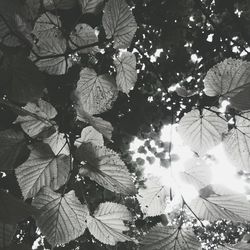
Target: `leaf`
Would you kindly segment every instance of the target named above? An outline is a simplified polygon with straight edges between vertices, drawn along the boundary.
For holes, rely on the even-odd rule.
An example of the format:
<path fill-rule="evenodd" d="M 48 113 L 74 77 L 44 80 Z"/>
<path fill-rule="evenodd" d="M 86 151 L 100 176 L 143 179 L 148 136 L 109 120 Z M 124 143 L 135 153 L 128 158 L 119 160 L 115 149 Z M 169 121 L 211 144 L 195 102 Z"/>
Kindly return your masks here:
<path fill-rule="evenodd" d="M 54 118 L 57 114 L 57 112 L 53 106 L 49 103 L 41 99 L 40 98 L 37 105 L 34 103 L 29 103 L 22 109 L 24 109 L 34 115 L 34 116 L 29 115 L 23 116 L 18 116 L 16 120 L 16 123 L 20 123 L 21 126 L 25 133 L 27 133 L 30 137 L 34 138 L 39 135 L 39 134 L 45 130 L 47 130 L 53 126 L 53 123 L 49 121 Z"/>
<path fill-rule="evenodd" d="M 196 250 L 201 249 L 201 245 L 191 228 L 184 228 L 182 227 L 180 228 L 176 226 L 169 226 L 165 227 L 158 225 L 150 229 L 149 233 L 144 236 L 141 242 L 142 247 L 141 245 L 140 249 L 143 250 L 156 250 L 160 249 L 169 250 Z"/>
<path fill-rule="evenodd" d="M 16 198 L 10 194 L 0 191 L 0 201 L 1 199 L 0 208 L 0 220 L 2 223 L 11 224 L 15 224 L 15 225 L 22 220 L 28 217 L 32 216 L 36 216 L 40 213 L 35 208 L 23 202 L 23 201 Z"/>
<path fill-rule="evenodd" d="M 149 178 L 145 183 L 146 189 L 140 188 L 137 196 L 141 209 L 145 216 L 156 216 L 160 215 L 164 213 L 167 205 L 166 200 L 169 195 L 170 195 L 170 191 L 166 186 L 162 185 L 161 184 L 159 179 L 157 178 Z"/>
<path fill-rule="evenodd" d="M 60 154 L 69 155 L 70 153 L 69 147 L 67 143 L 67 141 L 64 134 L 59 132 L 57 127 L 55 132 L 50 136 L 44 139 L 43 142 L 48 144 L 51 148 L 55 155 Z"/>
<path fill-rule="evenodd" d="M 245 86 L 243 90 L 232 97 L 230 98 L 230 102 L 231 106 L 238 110 L 244 111 L 245 110 L 249 110 L 250 108 L 250 98 L 249 100 L 250 92 L 250 86 L 247 86 L 246 88 Z"/>
<path fill-rule="evenodd" d="M 238 116 L 235 117 L 236 123 L 236 127 L 230 130 L 223 140 L 223 145 L 225 149 L 226 153 L 235 166 L 239 171 L 242 170 L 250 173 L 250 137 L 249 139 L 250 133 L 250 126 L 249 122 L 250 116 L 250 112 L 242 113 L 242 117 Z"/>
<path fill-rule="evenodd" d="M 224 120 L 222 115 L 219 116 L 213 112 L 208 110 L 203 110 L 202 116 L 199 111 L 196 109 L 189 112 L 180 120 L 179 124 L 178 131 L 183 140 L 184 143 L 190 146 L 191 149 L 196 152 L 201 156 L 207 153 L 207 151 L 218 144 L 222 141 L 222 134 L 227 132 L 228 128 L 227 121 Z"/>
<path fill-rule="evenodd" d="M 88 142 L 98 146 L 104 146 L 104 142 L 102 134 L 100 133 L 95 129 L 91 126 L 88 126 L 83 129 L 81 133 L 81 137 L 76 140 L 75 145 L 79 147 L 83 142 L 88 143 Z"/>
<path fill-rule="evenodd" d="M 66 73 L 68 69 L 72 66 L 72 62 L 67 57 L 65 53 L 67 47 L 66 44 L 66 39 L 65 39 L 60 35 L 62 34 L 57 34 L 59 35 L 50 36 L 45 39 L 40 40 L 37 44 L 33 46 L 33 51 L 30 55 L 30 59 L 34 62 L 41 71 L 44 71 L 49 74 L 56 75 L 62 75 Z"/>
<path fill-rule="evenodd" d="M 221 62 L 217 64 L 209 70 L 204 80 L 204 84 L 205 88 L 204 91 L 206 95 L 211 96 L 218 96 L 231 97 L 241 91 L 250 84 L 250 63 L 239 59 L 228 58 Z"/>
<path fill-rule="evenodd" d="M 198 92 L 197 90 L 189 90 L 187 89 L 183 86 L 177 86 L 176 90 L 174 91 L 176 92 L 178 96 L 186 98 L 189 97 L 193 96 L 199 93 Z"/>
<path fill-rule="evenodd" d="M 184 163 L 185 167 L 184 171 L 179 173 L 181 180 L 187 183 L 188 184 L 192 185 L 198 190 L 199 190 L 205 187 L 211 183 L 212 178 L 212 174 L 210 166 L 206 163 L 206 161 L 200 158 L 192 158 Z"/>
<path fill-rule="evenodd" d="M 40 0 L 26 0 L 25 2 L 27 6 L 30 16 L 33 19 L 31 20 L 35 20 L 38 16 L 41 5 L 41 4 Z"/>
<path fill-rule="evenodd" d="M 95 33 L 95 30 L 90 26 L 86 24 L 78 24 L 70 35 L 70 47 L 73 49 L 79 48 L 80 47 L 87 46 L 94 43 L 98 42 L 98 39 Z M 79 53 L 85 53 L 96 52 L 98 51 L 98 47 L 96 46 L 92 46 L 90 47 L 81 49 L 80 51 L 79 49 Z"/>
<path fill-rule="evenodd" d="M 0 131 L 0 170 L 12 170 L 15 166 L 15 165 L 22 156 L 25 155 L 28 150 L 25 137 L 24 136 L 23 132 L 19 131 L 16 131 L 12 129 L 6 129 L 8 130 Z"/>
<path fill-rule="evenodd" d="M 46 10 L 52 10 L 59 9 L 66 10 L 74 8 L 76 6 L 77 2 L 76 0 L 43 0 L 43 5 Z"/>
<path fill-rule="evenodd" d="M 106 34 L 108 38 L 114 37 L 114 48 L 118 49 L 119 48 L 127 48 L 129 47 L 137 29 L 137 25 L 134 17 L 131 10 L 130 9 L 125 0 L 109 0 L 104 9 L 104 13 L 102 21 Z"/>
<path fill-rule="evenodd" d="M 86 112 L 84 110 L 82 106 L 80 105 L 76 105 L 75 107 L 77 111 L 77 118 L 81 121 L 87 122 L 88 123 L 92 126 L 105 137 L 109 140 L 111 140 L 112 136 L 113 128 L 110 122 L 104 120 L 100 117 L 95 117 L 90 115 Z"/>
<path fill-rule="evenodd" d="M 93 13 L 95 14 L 99 12 L 100 12 L 101 8 L 101 7 L 103 4 L 104 0 L 78 0 L 79 3 L 81 7 L 82 13 L 83 14 L 89 13 Z"/>
<path fill-rule="evenodd" d="M 200 197 L 196 198 L 191 201 L 189 205 L 193 212 L 201 219 L 212 221 L 218 220 L 220 219 L 231 220 L 235 222 L 242 222 L 250 220 L 250 216 L 249 212 L 250 208 L 250 204 L 245 195 L 236 193 L 228 189 L 224 188 L 218 188 L 214 186 L 208 186 L 201 190 L 200 191 Z"/>
<path fill-rule="evenodd" d="M 45 236 L 51 245 L 54 246 L 58 244 L 64 244 L 79 237 L 79 236 L 83 234 L 86 228 L 86 219 L 88 215 L 88 210 L 86 206 L 81 204 L 75 195 L 74 191 L 70 191 L 63 196 L 61 194 L 53 192 L 49 187 L 43 187 L 39 192 L 35 198 L 32 203 L 36 207 L 41 210 L 41 215 L 37 219 L 37 224 L 41 231 Z"/>
<path fill-rule="evenodd" d="M 117 69 L 117 74 L 116 79 L 117 85 L 119 89 L 120 90 L 125 93 L 128 94 L 130 91 L 134 86 L 137 80 L 136 62 L 136 58 L 135 55 L 130 52 L 124 52 L 114 60 L 114 63 Z"/>
<path fill-rule="evenodd" d="M 77 87 L 75 93 L 76 98 L 78 99 L 79 105 L 83 106 L 85 111 L 90 114 L 98 114 L 106 111 L 111 108 L 113 103 L 117 97 L 117 92 L 116 87 L 112 79 L 105 75 L 101 75 L 97 76 L 96 72 L 92 69 L 88 68 L 84 68 L 80 73 L 80 78 L 77 83 Z"/>
<path fill-rule="evenodd" d="M 0 221 L 0 250 L 1 248 L 5 249 L 8 245 L 9 246 L 16 231 L 16 225 L 1 223 Z"/>
<path fill-rule="evenodd" d="M 49 39 L 52 37 L 59 36 L 61 33 L 60 29 L 61 25 L 61 23 L 60 19 L 56 16 L 48 12 L 47 12 L 43 14 L 37 19 L 32 32 L 38 39 L 44 39 L 48 38 Z"/>
<path fill-rule="evenodd" d="M 249 250 L 250 248 L 250 244 L 248 243 L 242 242 L 240 242 L 234 245 L 231 245 L 221 246 L 216 249 L 218 250 Z"/>
<path fill-rule="evenodd" d="M 96 146 L 90 143 L 84 143 L 77 149 L 76 156 L 79 162 L 85 161 L 86 162 L 85 166 L 80 169 L 79 174 L 86 176 L 95 181 L 100 185 L 109 190 L 113 192 L 122 193 L 126 195 L 135 195 L 136 191 L 131 175 L 128 171 L 126 166 L 117 153 L 103 146 Z"/>
<path fill-rule="evenodd" d="M 128 230 L 128 227 L 124 225 L 123 221 L 131 221 L 132 217 L 130 213 L 127 208 L 123 205 L 110 202 L 104 202 L 106 203 L 101 203 L 97 209 L 94 213 L 93 217 L 88 217 L 87 224 L 88 228 L 90 232 L 96 239 L 105 244 L 114 245 L 118 242 L 131 241 L 131 238 L 123 234 L 122 232 Z"/>
<path fill-rule="evenodd" d="M 24 199 L 31 198 L 35 196 L 39 191 L 42 187 L 47 186 L 54 190 L 56 190 L 66 183 L 70 170 L 70 158 L 64 155 L 60 155 L 56 156 L 51 150 L 49 146 L 45 144 L 40 143 L 35 145 L 31 146 L 31 152 L 29 158 L 21 165 L 15 169 L 15 173 L 23 195 Z"/>
<path fill-rule="evenodd" d="M 28 59 L 24 56 L 20 54 L 12 55 L 6 54 L 3 59 L 3 63 L 0 68 L 0 70 L 6 77 L 4 85 L 6 86 L 8 98 L 18 103 L 26 103 L 30 101 L 36 101 L 42 96 L 45 85 L 44 77 L 35 65 Z"/>

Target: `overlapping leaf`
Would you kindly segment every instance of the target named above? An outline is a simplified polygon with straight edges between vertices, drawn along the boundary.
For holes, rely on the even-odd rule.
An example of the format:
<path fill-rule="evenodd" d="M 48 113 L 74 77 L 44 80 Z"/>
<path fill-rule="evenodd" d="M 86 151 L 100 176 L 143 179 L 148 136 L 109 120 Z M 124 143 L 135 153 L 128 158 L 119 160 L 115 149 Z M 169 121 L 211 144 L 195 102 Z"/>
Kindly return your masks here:
<path fill-rule="evenodd" d="M 138 193 L 137 198 L 140 204 L 141 209 L 145 216 L 155 216 L 160 215 L 164 213 L 167 205 L 166 200 L 170 193 L 170 189 L 160 183 L 160 180 L 156 178 L 149 178 L 145 183 L 146 189 L 140 188 Z"/>
<path fill-rule="evenodd" d="M 86 162 L 85 166 L 80 169 L 79 173 L 84 176 L 87 176 L 91 179 L 95 181 L 100 185 L 113 192 L 122 193 L 128 195 L 132 195 L 136 193 L 135 187 L 131 176 L 127 169 L 126 165 L 124 163 L 120 158 L 118 154 L 111 150 L 103 146 L 96 146 L 91 143 L 84 143 L 77 149 L 76 156 L 79 162 L 85 161 Z"/>
<path fill-rule="evenodd" d="M 127 94 L 130 92 L 130 91 L 134 86 L 137 80 L 136 62 L 136 58 L 135 55 L 130 52 L 125 52 L 118 56 L 114 62 L 115 65 L 117 69 L 116 84 L 117 82 L 118 89 Z"/>
<path fill-rule="evenodd" d="M 104 120 L 100 117 L 95 117 L 90 115 L 86 112 L 84 110 L 82 105 L 78 104 L 76 106 L 77 114 L 77 118 L 81 121 L 87 122 L 88 123 L 105 137 L 110 140 L 111 140 L 112 136 L 113 128 L 110 122 Z"/>
<path fill-rule="evenodd" d="M 70 191 L 63 196 L 61 194 L 53 192 L 49 187 L 43 187 L 39 192 L 33 201 L 33 205 L 41 210 L 41 215 L 37 219 L 37 224 L 41 231 L 46 237 L 52 246 L 54 246 L 57 244 L 62 244 L 67 243 L 83 234 L 86 228 L 86 219 L 88 215 L 88 210 L 86 206 L 81 204 L 75 195 L 74 191 Z"/>
<path fill-rule="evenodd" d="M 223 142 L 224 147 L 229 158 L 230 159 L 231 159 L 235 166 L 238 170 L 242 170 L 248 172 L 250 172 L 250 125 L 249 121 L 250 117 L 250 113 L 248 112 L 242 114 L 242 117 L 238 116 L 236 116 L 236 127 L 230 130 L 229 132 L 224 139 Z"/>
<path fill-rule="evenodd" d="M 246 87 L 244 87 L 244 90 L 243 90 L 232 97 L 230 99 L 230 103 L 235 109 L 243 111 L 246 110 L 250 110 L 250 100 L 249 95 L 250 97 L 250 85 Z"/>
<path fill-rule="evenodd" d="M 5 170 L 10 170 L 14 168 L 15 164 L 19 159 L 21 157 L 26 154 L 28 150 L 26 145 L 26 141 L 24 135 L 24 133 L 20 131 L 16 131 L 12 129 L 6 129 L 8 130 L 1 131 L 0 134 L 0 169 L 4 171 Z"/>
<path fill-rule="evenodd" d="M 191 228 L 180 228 L 176 226 L 169 226 L 165 227 L 161 226 L 158 225 L 151 229 L 149 233 L 144 236 L 141 242 L 141 246 L 140 249 L 143 250 L 193 250 L 197 250 L 201 249 L 201 245 Z"/>
<path fill-rule="evenodd" d="M 102 134 L 100 133 L 95 129 L 91 126 L 88 126 L 83 129 L 81 133 L 81 137 L 76 140 L 75 145 L 79 146 L 83 143 L 87 143 L 89 142 L 95 145 L 102 146 L 104 145 L 104 142 Z"/>
<path fill-rule="evenodd" d="M 69 155 L 70 153 L 69 147 L 67 143 L 67 141 L 64 134 L 59 132 L 57 127 L 56 130 L 52 135 L 51 135 L 43 140 L 43 142 L 48 144 L 54 153 L 55 155 L 60 154 Z"/>
<path fill-rule="evenodd" d="M 0 222 L 0 250 L 1 248 L 5 249 L 8 245 L 9 246 L 15 233 L 16 229 L 16 225 L 11 224 L 7 224 L 3 223 Z"/>
<path fill-rule="evenodd" d="M 93 28 L 90 26 L 86 24 L 78 24 L 70 35 L 70 45 L 72 49 L 75 49 L 81 47 L 87 46 L 92 44 L 98 42 L 98 39 Z M 99 51 L 97 46 L 91 46 L 89 47 L 84 48 L 80 50 L 79 49 L 79 53 L 87 53 Z"/>
<path fill-rule="evenodd" d="M 194 213 L 201 219 L 209 220 L 210 221 L 214 221 L 219 219 L 223 219 L 235 221 L 235 222 L 240 221 L 242 222 L 250 220 L 250 216 L 249 212 L 250 208 L 250 204 L 245 195 L 236 193 L 230 190 L 220 187 L 219 189 L 215 186 L 208 186 L 200 190 L 200 197 L 196 198 L 191 201 L 189 205 Z"/>
<path fill-rule="evenodd" d="M 57 112 L 53 106 L 49 103 L 41 99 L 40 99 L 37 104 L 33 103 L 29 103 L 23 108 L 27 111 L 31 113 L 31 115 L 22 116 L 18 116 L 16 120 L 16 123 L 20 123 L 21 126 L 25 133 L 26 133 L 31 137 L 35 137 L 45 130 L 47 130 L 53 126 L 53 122 L 48 121 L 54 118 L 57 114 Z"/>
<path fill-rule="evenodd" d="M 68 177 L 70 170 L 70 158 L 64 155 L 60 155 L 56 156 L 51 150 L 49 146 L 45 144 L 40 143 L 31 147 L 31 152 L 29 158 L 21 165 L 15 169 L 15 173 L 23 195 L 24 199 L 30 198 L 34 197 L 43 186 L 48 186 L 55 190 L 59 189 L 66 181 Z"/>
<path fill-rule="evenodd" d="M 107 4 L 105 5 L 103 18 L 102 20 L 105 31 L 108 38 L 114 37 L 114 48 L 118 49 L 119 48 L 125 48 L 129 47 L 137 29 L 137 25 L 134 17 L 131 10 L 130 9 L 125 0 L 109 0 Z"/>
<path fill-rule="evenodd" d="M 250 62 L 244 61 L 237 59 L 228 58 L 221 62 L 217 64 L 209 70 L 204 80 L 205 90 L 205 94 L 209 96 L 218 96 L 231 97 L 241 91 L 246 87 L 250 85 Z"/>
<path fill-rule="evenodd" d="M 188 184 L 192 185 L 198 190 L 199 190 L 205 187 L 211 183 L 212 175 L 211 169 L 209 165 L 206 162 L 206 161 L 200 158 L 193 158 L 184 163 L 185 165 L 185 169 L 184 171 L 179 173 L 181 179 Z"/>
<path fill-rule="evenodd" d="M 44 39 L 48 38 L 49 39 L 52 37 L 59 36 L 61 32 L 60 31 L 61 23 L 60 19 L 56 16 L 48 12 L 45 13 L 41 15 L 37 20 L 34 26 L 32 33 L 39 39 Z"/>
<path fill-rule="evenodd" d="M 49 74 L 59 75 L 63 75 L 67 72 L 68 68 L 72 66 L 72 64 L 71 60 L 69 60 L 65 54 L 66 48 L 66 39 L 65 39 L 59 34 L 57 35 L 51 35 L 45 39 L 40 40 L 37 44 L 33 46 L 33 51 L 30 55 L 30 59 L 34 62 L 41 71 L 44 71 Z"/>
<path fill-rule="evenodd" d="M 227 132 L 228 128 L 227 121 L 224 120 L 222 115 L 219 116 L 213 112 L 208 110 L 203 110 L 203 114 L 200 114 L 200 111 L 196 109 L 189 112 L 181 119 L 179 124 L 178 131 L 182 138 L 185 144 L 189 145 L 192 150 L 196 152 L 201 156 L 205 154 L 210 149 L 222 141 L 222 134 Z"/>
<path fill-rule="evenodd" d="M 1 199 L 0 208 L 0 221 L 3 223 L 9 224 L 13 224 L 15 225 L 22 220 L 23 220 L 28 217 L 33 216 L 37 216 L 39 213 L 37 209 L 23 202 L 23 201 L 16 198 L 10 194 L 0 191 L 0 201 Z"/>
<path fill-rule="evenodd" d="M 81 7 L 82 13 L 83 14 L 90 13 L 94 13 L 94 14 L 100 11 L 103 4 L 104 0 L 78 0 L 79 3 Z"/>
<path fill-rule="evenodd" d="M 75 95 L 78 101 L 80 107 L 82 105 L 86 113 L 93 114 L 97 114 L 101 113 L 110 109 L 113 103 L 117 96 L 117 92 L 115 84 L 110 76 L 104 75 L 100 75 L 98 76 L 94 70 L 89 68 L 84 68 L 80 73 L 80 78 L 77 84 L 77 88 L 75 92 Z M 77 110 L 78 112 L 78 107 Z"/>
<path fill-rule="evenodd" d="M 131 238 L 122 233 L 130 228 L 125 226 L 123 221 L 131 221 L 132 217 L 130 213 L 127 208 L 123 205 L 115 203 L 109 202 L 104 202 L 106 203 L 101 203 L 97 209 L 94 213 L 93 217 L 88 217 L 87 225 L 90 232 L 96 239 L 105 244 L 114 245 L 118 242 L 131 241 Z"/>

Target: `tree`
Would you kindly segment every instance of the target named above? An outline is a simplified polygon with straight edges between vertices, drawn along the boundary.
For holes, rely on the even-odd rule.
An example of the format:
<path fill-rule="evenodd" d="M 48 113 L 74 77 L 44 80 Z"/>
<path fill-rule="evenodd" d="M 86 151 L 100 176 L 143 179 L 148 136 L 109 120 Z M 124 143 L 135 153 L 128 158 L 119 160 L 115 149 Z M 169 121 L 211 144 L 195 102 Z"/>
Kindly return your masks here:
<path fill-rule="evenodd" d="M 222 143 L 230 160 L 245 179 L 249 179 L 249 130 L 250 126 L 249 79 L 249 5 L 247 1 L 210 1 L 190 0 L 186 1 L 120 0 L 31 0 L 13 1 L 1 0 L 0 5 L 0 67 L 1 85 L 0 168 L 2 175 L 0 179 L 0 249 L 74 249 L 206 249 L 249 249 L 249 236 L 250 204 L 245 194 L 212 183 L 208 151 Z M 176 173 L 173 163 L 181 157 L 173 154 L 174 141 L 161 141 L 160 134 L 163 125 L 178 123 L 177 130 L 183 141 L 193 152 L 192 159 L 185 164 L 183 170 Z M 129 146 L 134 137 L 143 139 L 144 144 L 137 149 L 140 154 L 147 154 L 146 161 L 152 164 L 157 159 L 171 174 L 168 183 L 161 183 L 157 177 L 145 179 L 143 172 L 144 159 L 138 157 L 135 162 Z M 192 185 L 197 195 L 190 200 L 176 186 Z M 220 108 L 226 103 L 226 109 Z"/>

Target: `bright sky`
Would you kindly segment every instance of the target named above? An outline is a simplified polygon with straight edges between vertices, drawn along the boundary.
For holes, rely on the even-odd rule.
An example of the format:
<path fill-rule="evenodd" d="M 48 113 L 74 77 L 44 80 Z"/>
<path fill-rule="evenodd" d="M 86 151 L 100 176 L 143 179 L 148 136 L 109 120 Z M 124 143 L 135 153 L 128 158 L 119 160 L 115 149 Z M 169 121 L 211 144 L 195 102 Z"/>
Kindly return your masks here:
<path fill-rule="evenodd" d="M 130 150 L 136 152 L 133 156 L 133 161 L 138 157 L 145 159 L 144 170 L 145 177 L 155 176 L 159 178 L 162 184 L 162 185 L 169 186 L 169 183 L 179 194 L 179 192 L 184 196 L 186 200 L 190 200 L 198 195 L 198 192 L 194 188 L 182 181 L 179 177 L 178 173 L 184 170 L 185 163 L 189 160 L 194 158 L 194 153 L 188 148 L 190 147 L 184 145 L 180 137 L 176 131 L 178 124 L 164 126 L 162 129 L 160 138 L 163 142 L 172 141 L 173 146 L 170 154 L 176 154 L 180 157 L 178 160 L 172 162 L 171 168 L 165 168 L 160 166 L 160 160 L 158 159 L 151 165 L 146 159 L 147 156 L 154 156 L 150 151 L 147 155 L 138 153 L 137 152 L 138 147 L 143 145 L 145 141 L 137 139 L 136 137 L 130 146 Z M 212 157 L 206 160 L 206 162 L 211 168 L 212 172 L 212 177 L 211 184 L 220 184 L 228 188 L 241 193 L 245 193 L 244 182 L 237 175 L 236 169 L 229 161 L 224 150 L 221 144 L 213 148 L 209 153 Z M 153 141 L 151 146 L 155 146 Z"/>

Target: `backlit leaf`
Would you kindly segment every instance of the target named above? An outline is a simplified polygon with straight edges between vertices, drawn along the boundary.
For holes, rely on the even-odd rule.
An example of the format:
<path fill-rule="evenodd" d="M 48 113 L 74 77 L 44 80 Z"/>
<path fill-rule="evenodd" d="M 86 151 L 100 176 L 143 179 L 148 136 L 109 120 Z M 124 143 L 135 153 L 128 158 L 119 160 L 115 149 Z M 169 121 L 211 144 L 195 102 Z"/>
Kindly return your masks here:
<path fill-rule="evenodd" d="M 208 186 L 200 190 L 200 196 L 192 200 L 189 205 L 194 213 L 201 219 L 209 220 L 210 221 L 214 221 L 219 219 L 223 219 L 235 221 L 235 222 L 240 221 L 242 222 L 250 220 L 250 216 L 249 212 L 250 208 L 250 202 L 246 199 L 246 195 L 237 193 L 225 188 L 218 188 L 215 186 Z"/>
<path fill-rule="evenodd" d="M 37 224 L 41 231 L 52 246 L 54 246 L 57 244 L 62 244 L 67 243 L 83 234 L 86 228 L 86 219 L 88 215 L 88 210 L 86 206 L 81 204 L 75 195 L 74 191 L 70 191 L 63 196 L 61 194 L 53 192 L 49 187 L 43 187 L 39 192 L 33 201 L 33 205 L 41 211 L 41 215 L 37 219 Z"/>
<path fill-rule="evenodd" d="M 134 86 L 137 80 L 136 62 L 136 58 L 135 55 L 130 52 L 125 52 L 118 56 L 114 62 L 115 65 L 117 69 L 116 84 L 117 82 L 118 89 L 127 94 L 130 92 L 130 91 Z"/>
<path fill-rule="evenodd" d="M 28 217 L 33 216 L 37 216 L 39 213 L 37 209 L 25 203 L 21 200 L 16 198 L 10 194 L 6 193 L 7 192 L 0 191 L 0 220 L 2 223 L 11 224 L 15 224 L 15 225 L 22 220 L 23 220 Z"/>
<path fill-rule="evenodd" d="M 239 171 L 242 170 L 250 173 L 250 125 L 249 121 L 250 117 L 250 112 L 242 113 L 242 117 L 238 116 L 236 116 L 236 127 L 230 130 L 228 134 L 224 137 L 223 143 L 225 150 L 228 156 L 232 161 L 235 166 Z"/>
<path fill-rule="evenodd" d="M 104 202 L 106 203 L 101 203 L 97 209 L 94 213 L 93 217 L 88 217 L 87 225 L 90 232 L 96 239 L 105 244 L 114 245 L 118 242 L 131 241 L 131 238 L 122 233 L 123 231 L 127 231 L 129 228 L 125 226 L 123 221 L 131 221 L 132 217 L 130 213 L 127 208 L 123 205 L 109 202 Z"/>
<path fill-rule="evenodd" d="M 103 4 L 104 0 L 78 0 L 79 3 L 81 7 L 82 13 L 83 14 L 90 13 L 94 13 L 94 14 L 100 11 Z"/>
<path fill-rule="evenodd" d="M 114 37 L 114 48 L 118 49 L 119 48 L 125 48 L 129 47 L 137 29 L 137 25 L 134 17 L 132 12 L 127 4 L 125 0 L 109 0 L 107 4 L 105 5 L 103 18 L 102 20 L 105 31 L 108 38 Z"/>
<path fill-rule="evenodd" d="M 31 137 L 35 137 L 45 130 L 47 130 L 53 126 L 53 124 L 49 120 L 53 119 L 57 114 L 57 112 L 53 106 L 49 103 L 41 99 L 40 99 L 37 104 L 33 103 L 29 103 L 23 108 L 33 114 L 34 116 L 29 115 L 23 116 L 18 116 L 16 120 L 16 123 L 20 123 L 21 126 L 25 133 L 26 133 Z"/>
<path fill-rule="evenodd" d="M 217 64 L 209 70 L 204 80 L 205 90 L 205 94 L 209 96 L 218 96 L 231 97 L 238 93 L 246 87 L 250 85 L 250 62 L 244 61 L 237 59 L 228 58 L 221 62 Z"/>
<path fill-rule="evenodd" d="M 60 31 L 61 23 L 60 19 L 56 16 L 48 12 L 45 13 L 41 15 L 37 20 L 34 26 L 32 33 L 39 39 L 44 39 L 60 35 Z"/>
<path fill-rule="evenodd" d="M 90 178 L 95 181 L 100 185 L 113 192 L 122 193 L 128 195 L 132 195 L 136 193 L 136 190 L 131 176 L 127 169 L 126 165 L 124 163 L 120 158 L 119 155 L 112 150 L 107 148 L 103 146 L 96 146 L 90 143 L 84 143 L 77 149 L 76 156 L 79 161 L 84 161 L 86 162 L 85 166 L 80 169 L 79 173 Z"/>
<path fill-rule="evenodd" d="M 115 84 L 112 78 L 106 75 L 100 75 L 98 76 L 94 70 L 89 68 L 84 68 L 80 73 L 80 78 L 77 83 L 77 87 L 75 93 L 76 98 L 78 99 L 78 103 L 83 106 L 85 111 L 90 114 L 98 114 L 106 111 L 111 108 L 113 103 L 117 96 L 117 92 Z"/>
<path fill-rule="evenodd" d="M 67 180 L 70 169 L 70 159 L 68 156 L 62 155 L 55 156 L 48 145 L 40 143 L 31 147 L 31 152 L 29 158 L 21 165 L 15 169 L 15 173 L 23 195 L 24 199 L 30 198 L 34 197 L 43 186 L 48 186 L 55 190 L 59 189 Z"/>
<path fill-rule="evenodd" d="M 149 233 L 144 236 L 141 242 L 141 246 L 140 249 L 143 250 L 197 250 L 201 249 L 201 245 L 191 228 L 180 228 L 176 226 L 170 226 L 164 227 L 159 225 L 154 227 L 149 231 Z"/>
<path fill-rule="evenodd" d="M 222 134 L 227 132 L 228 128 L 227 121 L 224 120 L 222 115 L 219 116 L 213 112 L 208 110 L 203 110 L 203 114 L 200 114 L 200 111 L 196 109 L 189 112 L 181 119 L 179 123 L 178 132 L 181 136 L 185 144 L 187 144 L 192 150 L 196 152 L 201 156 L 207 153 L 207 151 L 218 144 L 222 141 Z"/>
<path fill-rule="evenodd" d="M 102 134 L 100 133 L 95 129 L 91 126 L 88 126 L 83 129 L 81 133 L 81 137 L 76 140 L 75 145 L 79 146 L 83 143 L 87 143 L 89 142 L 95 145 L 102 146 L 104 145 L 104 142 Z"/>
<path fill-rule="evenodd" d="M 70 45 L 72 49 L 74 49 L 88 45 L 98 42 L 98 39 L 93 28 L 90 26 L 86 24 L 78 24 L 70 35 Z M 87 53 L 94 52 L 98 51 L 98 47 L 95 46 L 91 46 L 91 47 L 81 49 L 80 51 L 79 49 L 79 53 Z"/>
<path fill-rule="evenodd" d="M 15 164 L 21 156 L 25 154 L 28 150 L 26 145 L 26 141 L 24 135 L 24 133 L 20 131 L 16 131 L 12 129 L 7 129 L 9 130 L 0 131 L 0 169 L 4 171 L 5 170 L 10 170 L 14 168 Z"/>
<path fill-rule="evenodd" d="M 167 205 L 166 201 L 167 197 L 169 197 L 170 193 L 170 189 L 160 183 L 160 180 L 157 178 L 149 178 L 145 183 L 146 189 L 140 188 L 137 196 L 141 209 L 145 216 L 155 216 L 160 215 L 164 213 Z"/>

